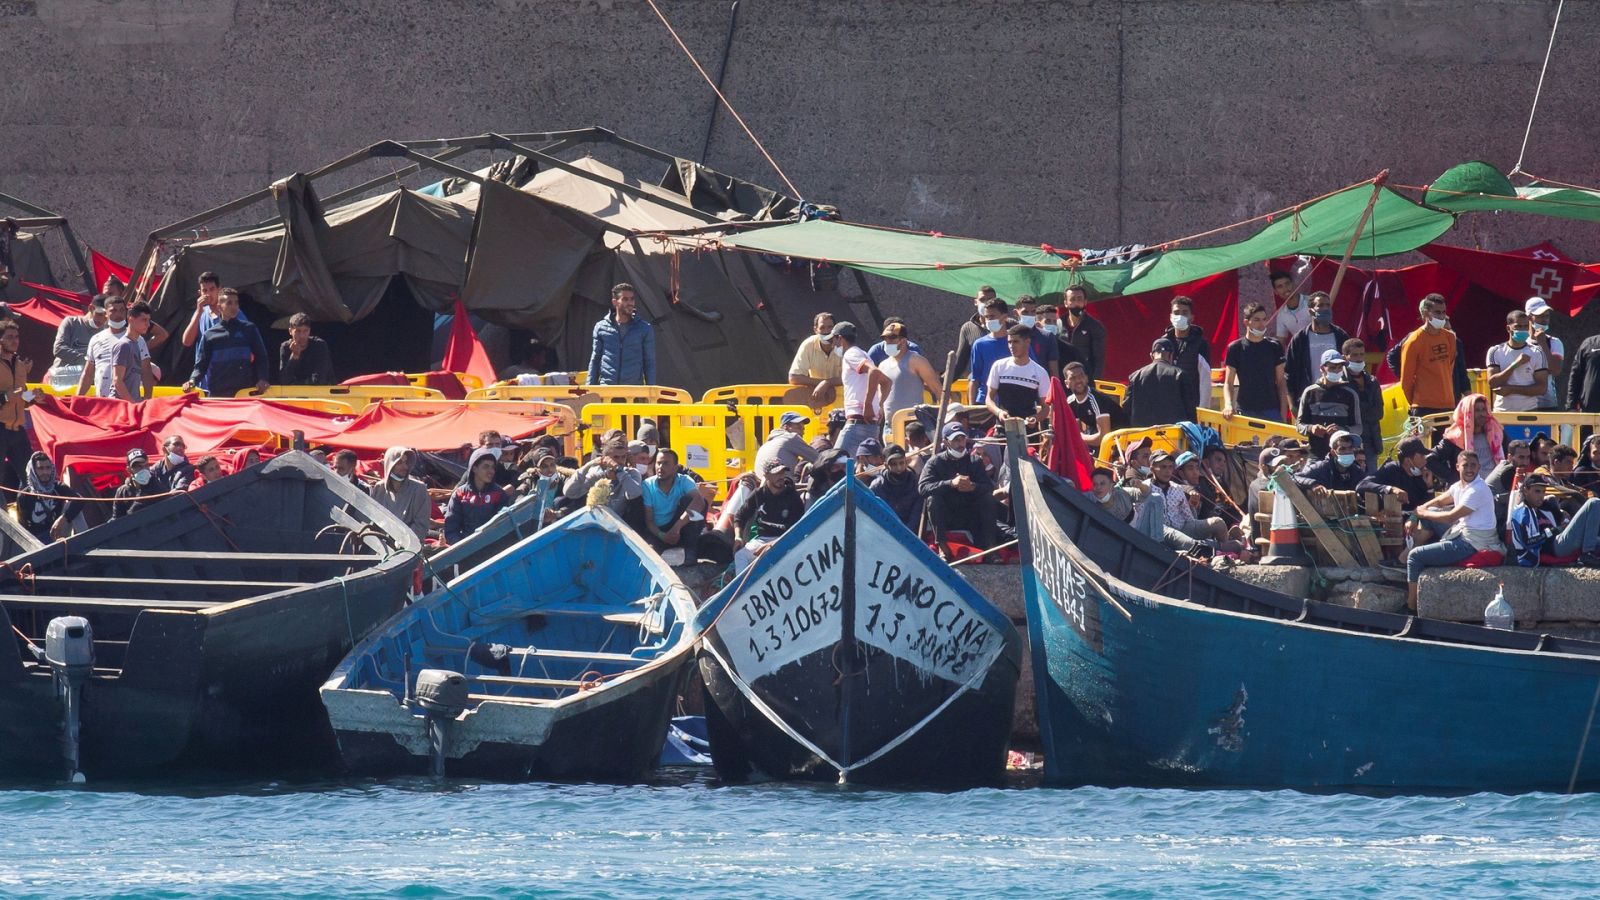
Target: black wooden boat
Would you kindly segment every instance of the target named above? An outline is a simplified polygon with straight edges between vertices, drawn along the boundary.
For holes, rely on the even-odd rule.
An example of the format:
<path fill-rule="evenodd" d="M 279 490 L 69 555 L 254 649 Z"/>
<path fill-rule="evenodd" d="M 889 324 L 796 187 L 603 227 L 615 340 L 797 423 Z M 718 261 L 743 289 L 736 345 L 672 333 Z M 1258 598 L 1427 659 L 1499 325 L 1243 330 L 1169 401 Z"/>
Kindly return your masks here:
<path fill-rule="evenodd" d="M 945 785 L 990 782 L 1003 777 L 1021 656 L 1020 641 L 1011 622 L 900 523 L 888 507 L 850 476 L 816 502 L 806 515 L 700 610 L 700 671 L 707 689 L 707 725 L 718 774 L 733 781 L 756 775 L 779 779 L 840 781 L 848 783 Z"/>
<path fill-rule="evenodd" d="M 13 639 L 0 641 L 0 777 L 129 774 L 185 768 L 249 768 L 282 771 L 318 764 L 332 757 L 333 742 L 316 692 L 319 684 L 353 645 L 401 606 L 421 548 L 414 534 L 396 517 L 304 453 L 292 453 L 10 560 L 0 573 L 0 615 Z"/>
<path fill-rule="evenodd" d="M 1174 552 L 1103 510 L 1077 487 L 1018 455 L 1011 477 L 1023 549 L 1030 643 L 1047 782 L 1062 785 L 1215 787 L 1392 792 L 1450 792 L 1600 789 L 1600 740 L 1595 713 L 1600 697 L 1600 643 L 1343 607 L 1252 586 Z"/>
<path fill-rule="evenodd" d="M 12 516 L 0 509 L 0 559 L 7 559 L 36 550 L 44 546 L 45 542 L 41 541 Z"/>
<path fill-rule="evenodd" d="M 692 657 L 695 598 L 668 565 L 619 518 L 603 507 L 582 510 L 507 548 L 403 610 L 353 649 L 320 690 L 347 769 L 364 774 L 422 773 L 513 780 L 536 778 L 633 780 L 657 766 L 678 691 Z"/>

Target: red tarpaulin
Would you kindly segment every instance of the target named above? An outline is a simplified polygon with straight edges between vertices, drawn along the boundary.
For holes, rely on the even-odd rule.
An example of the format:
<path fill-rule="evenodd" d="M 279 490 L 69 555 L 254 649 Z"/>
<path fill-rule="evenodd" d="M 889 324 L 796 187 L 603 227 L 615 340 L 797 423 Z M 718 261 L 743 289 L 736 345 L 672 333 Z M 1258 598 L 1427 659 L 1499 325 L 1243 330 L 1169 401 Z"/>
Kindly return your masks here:
<path fill-rule="evenodd" d="M 497 380 L 495 371 L 486 351 L 471 324 L 470 319 L 461 301 L 456 298 L 449 340 L 441 366 L 442 371 L 466 373 L 478 377 L 484 385 L 492 384 Z"/>
<path fill-rule="evenodd" d="M 1130 372 L 1150 363 L 1150 346 L 1168 325 L 1170 301 L 1177 296 L 1188 296 L 1194 303 L 1194 323 L 1206 333 L 1213 350 L 1211 366 L 1220 366 L 1224 349 L 1237 335 L 1239 276 L 1235 269 L 1185 284 L 1093 303 L 1089 312 L 1106 327 L 1108 334 L 1105 365 L 1100 378 L 1125 382 Z"/>
<path fill-rule="evenodd" d="M 181 434 L 191 456 L 256 441 L 251 435 L 266 432 L 287 437 L 299 429 L 311 443 L 376 455 L 393 445 L 428 451 L 452 450 L 475 444 L 480 431 L 493 429 L 514 440 L 540 433 L 555 420 L 549 417 L 529 417 L 476 409 L 466 405 L 435 414 L 400 413 L 380 404 L 368 407 L 359 417 L 339 416 L 252 398 L 205 399 L 188 394 L 150 399 L 138 405 L 111 398 L 42 396 L 31 411 L 35 434 L 43 450 L 62 467 L 75 466 L 91 472 L 122 468 L 127 449 L 140 448 L 153 455 L 164 437 Z"/>
<path fill-rule="evenodd" d="M 51 328 L 57 328 L 63 319 L 72 316 L 82 315 L 84 311 L 83 307 L 67 303 L 51 297 L 40 295 L 27 300 L 8 304 L 9 309 L 15 314 Z"/>
<path fill-rule="evenodd" d="M 24 285 L 36 292 L 37 296 L 45 296 L 72 304 L 81 309 L 87 308 L 92 298 L 91 295 L 31 282 L 23 281 Z"/>
<path fill-rule="evenodd" d="M 1082 436 L 1074 414 L 1068 404 L 1067 394 L 1059 378 L 1052 378 L 1051 383 L 1051 428 L 1053 437 L 1047 462 L 1050 471 L 1072 482 L 1082 490 L 1088 490 L 1092 485 L 1093 462 Z"/>
<path fill-rule="evenodd" d="M 114 277 L 125 285 L 132 285 L 134 272 L 131 267 L 122 264 L 90 248 L 91 264 L 96 290 L 102 289 L 108 277 Z M 155 296 L 160 286 L 161 277 L 158 273 L 144 294 L 146 298 Z"/>
<path fill-rule="evenodd" d="M 1543 297 L 1556 312 L 1575 316 L 1600 290 L 1600 266 L 1584 266 L 1573 261 L 1547 240 L 1538 245 L 1504 253 L 1484 251 L 1434 244 L 1425 245 L 1420 251 L 1464 276 L 1473 283 L 1509 300 L 1524 301 L 1533 296 Z"/>

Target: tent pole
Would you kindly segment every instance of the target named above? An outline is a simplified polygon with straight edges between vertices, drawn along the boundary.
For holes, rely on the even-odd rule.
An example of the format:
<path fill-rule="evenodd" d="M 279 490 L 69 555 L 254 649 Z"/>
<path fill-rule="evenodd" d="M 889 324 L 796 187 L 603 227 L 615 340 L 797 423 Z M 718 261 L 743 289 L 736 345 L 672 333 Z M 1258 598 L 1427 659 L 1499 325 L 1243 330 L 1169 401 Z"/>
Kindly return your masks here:
<path fill-rule="evenodd" d="M 1360 237 L 1370 218 L 1374 207 L 1380 196 L 1389 174 L 1389 169 L 1384 169 L 1373 179 L 1373 191 L 1342 257 L 1329 293 L 1330 297 L 1330 308 L 1337 297 L 1349 263 Z"/>
<path fill-rule="evenodd" d="M 100 286 L 95 284 L 91 267 L 84 257 L 81 246 L 69 224 L 63 219 L 60 223 L 63 238 L 73 259 L 79 270 L 79 275 L 86 286 L 91 296 L 99 292 Z"/>

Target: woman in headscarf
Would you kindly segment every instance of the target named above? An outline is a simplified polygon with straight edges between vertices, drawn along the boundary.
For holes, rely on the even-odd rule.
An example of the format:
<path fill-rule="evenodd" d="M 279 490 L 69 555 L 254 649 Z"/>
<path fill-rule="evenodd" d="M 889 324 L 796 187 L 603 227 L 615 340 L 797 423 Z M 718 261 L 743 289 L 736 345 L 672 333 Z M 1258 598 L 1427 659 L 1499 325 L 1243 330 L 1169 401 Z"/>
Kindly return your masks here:
<path fill-rule="evenodd" d="M 1427 459 L 1427 466 L 1435 475 L 1438 483 L 1448 485 L 1455 480 L 1456 458 L 1463 449 L 1476 450 L 1483 470 L 1489 470 L 1504 459 L 1503 428 L 1491 412 L 1487 398 L 1481 394 L 1468 394 L 1461 399 L 1452 414 L 1451 422 Z"/>
<path fill-rule="evenodd" d="M 447 504 L 444 521 L 444 537 L 447 544 L 453 544 L 478 529 L 510 502 L 509 494 L 496 481 L 497 457 L 489 448 L 481 447 L 473 452 L 461 480 L 452 493 Z"/>
<path fill-rule="evenodd" d="M 25 468 L 25 487 L 28 493 L 18 495 L 17 510 L 19 521 L 28 531 L 44 542 L 65 538 L 81 505 L 78 494 L 71 488 L 57 480 L 55 467 L 47 454 L 38 450 L 32 454 Z"/>

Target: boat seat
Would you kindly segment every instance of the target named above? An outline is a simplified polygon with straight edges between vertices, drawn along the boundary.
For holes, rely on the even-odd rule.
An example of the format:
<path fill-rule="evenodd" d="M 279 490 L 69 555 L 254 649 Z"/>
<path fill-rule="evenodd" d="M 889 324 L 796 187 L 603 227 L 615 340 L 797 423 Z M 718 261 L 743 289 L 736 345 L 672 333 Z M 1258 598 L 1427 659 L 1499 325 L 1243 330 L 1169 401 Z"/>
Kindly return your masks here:
<path fill-rule="evenodd" d="M 569 606 L 556 606 L 539 608 L 529 610 L 530 614 L 598 617 L 609 623 L 639 626 L 645 622 L 646 617 L 645 613 L 625 612 L 607 612 L 608 607 L 594 607 L 588 608 Z"/>
<path fill-rule="evenodd" d="M 468 680 L 491 684 L 524 685 L 558 688 L 576 688 L 584 683 L 577 680 L 570 680 L 526 677 L 518 676 L 482 675 L 467 675 Z"/>
<path fill-rule="evenodd" d="M 383 556 L 376 554 L 302 553 L 271 553 L 135 549 L 92 548 L 80 555 L 94 560 L 176 561 L 200 564 L 215 562 L 230 562 L 246 564 L 311 565 L 326 565 L 330 566 L 374 564 L 383 560 Z"/>
<path fill-rule="evenodd" d="M 511 655 L 604 662 L 639 662 L 644 661 L 630 654 L 612 653 L 593 651 L 576 651 L 536 648 L 532 649 L 514 647 L 510 649 Z"/>
<path fill-rule="evenodd" d="M 15 608 L 24 607 L 43 607 L 47 608 L 78 607 L 89 609 L 100 607 L 110 607 L 140 609 L 202 610 L 223 605 L 229 601 L 176 601 L 140 599 L 11 594 L 0 597 L 0 606 Z"/>

